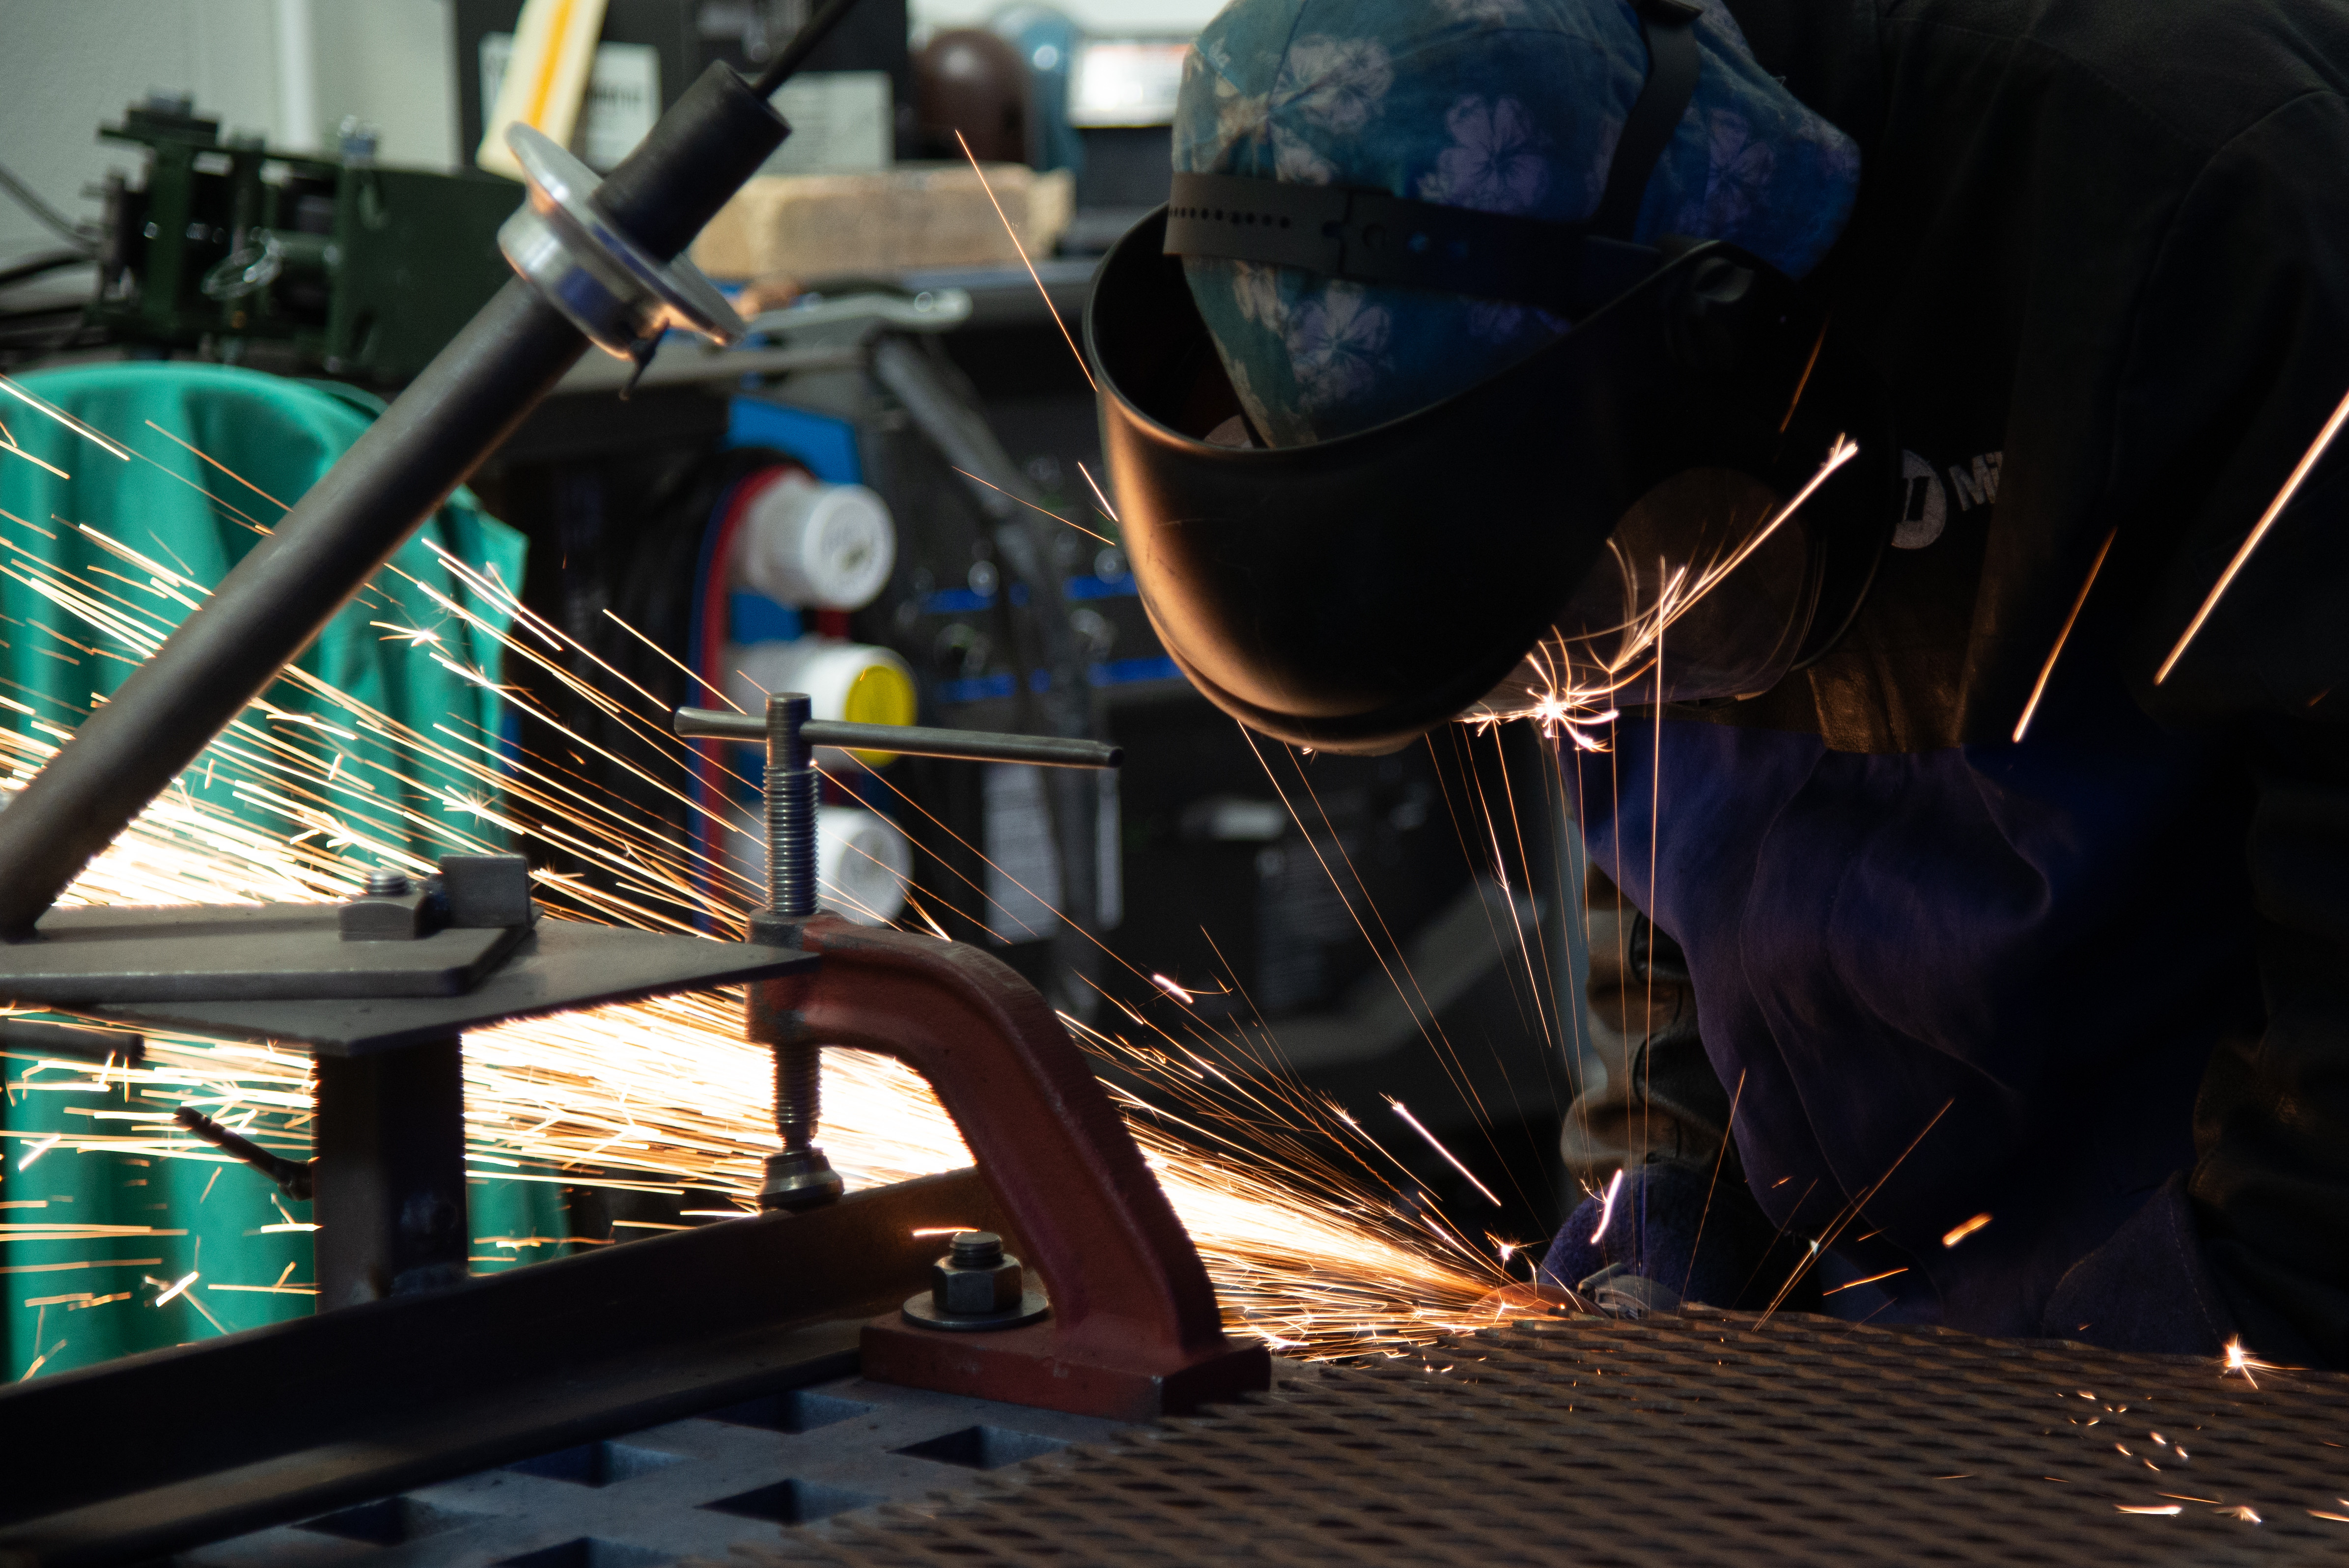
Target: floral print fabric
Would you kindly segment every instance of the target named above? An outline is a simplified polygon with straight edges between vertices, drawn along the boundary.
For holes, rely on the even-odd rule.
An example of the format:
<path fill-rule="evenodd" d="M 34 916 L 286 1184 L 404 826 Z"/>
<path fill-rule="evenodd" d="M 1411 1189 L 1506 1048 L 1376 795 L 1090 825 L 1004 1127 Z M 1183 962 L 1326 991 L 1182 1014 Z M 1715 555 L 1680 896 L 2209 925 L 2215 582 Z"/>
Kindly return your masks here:
<path fill-rule="evenodd" d="M 1645 80 L 1649 55 L 1637 15 L 1625 0 L 1235 0 L 1205 29 L 1186 64 L 1174 140 L 1176 170 L 1371 188 L 1443 204 L 1566 222 L 1587 219 L 1601 197 L 1623 123 Z M 1530 307 L 1424 291 L 1362 285 L 1260 264 L 1195 257 L 1185 262 L 1192 290 L 1250 419 L 1275 446 L 1304 444 L 1367 429 L 1474 385 L 1563 333 L 1570 323 Z M 1693 99 L 1648 187 L 1636 234 L 1643 241 L 1668 234 L 1731 240 L 1799 276 L 1820 260 L 1848 218 L 1859 177 L 1857 144 L 1799 102 L 1755 63 L 1722 0 L 1699 0 L 1700 78 Z"/>

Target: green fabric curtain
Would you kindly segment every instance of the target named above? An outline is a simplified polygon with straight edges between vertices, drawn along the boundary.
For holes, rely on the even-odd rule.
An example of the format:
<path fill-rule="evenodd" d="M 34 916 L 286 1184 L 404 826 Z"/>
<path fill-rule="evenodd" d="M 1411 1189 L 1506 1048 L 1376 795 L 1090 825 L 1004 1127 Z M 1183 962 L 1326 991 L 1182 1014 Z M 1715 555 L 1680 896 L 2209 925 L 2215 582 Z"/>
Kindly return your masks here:
<path fill-rule="evenodd" d="M 128 459 L 0 386 L 0 694 L 19 733 L 71 725 L 129 672 L 137 647 L 93 623 L 116 613 L 175 625 L 201 588 L 215 584 L 364 431 L 381 405 L 349 390 L 210 364 L 111 363 L 29 375 L 15 385 L 131 453 Z M 52 1137 L 159 1133 L 138 1120 L 217 1090 L 238 1066 L 189 1044 L 150 1058 L 187 1071 L 131 1083 L 16 1055 L 0 1060 L 8 1089 L 0 1114 L 0 1290 L 5 1290 L 4 1376 L 15 1380 L 308 1313 L 313 1275 L 306 1211 L 244 1166 L 136 1151 L 78 1150 Z M 524 541 L 460 490 L 298 659 L 299 667 L 418 733 L 492 760 L 502 722 L 497 638 L 437 605 L 428 588 L 505 624 L 429 546 L 508 586 L 521 584 Z M 304 804 L 364 829 L 362 844 L 401 846 L 427 861 L 450 846 L 434 825 L 480 839 L 492 836 L 464 805 L 491 792 L 405 742 L 356 724 L 347 710 L 283 680 L 265 697 L 274 713 L 248 711 L 247 735 L 207 753 L 181 780 L 188 797 L 274 836 L 302 832 Z M 543 1183 L 474 1181 L 471 1221 L 477 1238 L 563 1236 L 560 1190 Z M 300 1117 L 300 1059 L 280 1053 L 277 1127 Z M 333 771 L 331 786 L 288 775 L 288 755 Z M 57 585 L 89 600 L 85 613 L 59 603 Z M 474 1252 L 506 1261 L 518 1254 L 484 1241 Z"/>

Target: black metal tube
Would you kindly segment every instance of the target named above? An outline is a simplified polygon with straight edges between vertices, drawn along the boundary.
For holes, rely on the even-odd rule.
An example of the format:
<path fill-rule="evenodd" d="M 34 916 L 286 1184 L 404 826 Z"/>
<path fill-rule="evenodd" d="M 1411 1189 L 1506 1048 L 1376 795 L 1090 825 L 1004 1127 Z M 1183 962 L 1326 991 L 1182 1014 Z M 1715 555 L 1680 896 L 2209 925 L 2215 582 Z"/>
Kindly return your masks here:
<path fill-rule="evenodd" d="M 0 815 L 0 937 L 21 940 L 82 868 L 234 718 L 543 396 L 586 347 L 579 331 L 524 282 L 512 279 L 216 589 L 74 734 Z"/>
<path fill-rule="evenodd" d="M 777 112 L 727 64 L 713 63 L 619 166 L 599 185 L 594 202 L 641 246 L 664 262 L 678 254 L 790 133 Z"/>
<path fill-rule="evenodd" d="M 753 86 L 756 92 L 767 98 L 779 89 L 806 61 L 854 5 L 857 0 L 832 0 L 831 4 L 806 22 Z"/>
<path fill-rule="evenodd" d="M 808 745 L 972 761 L 1002 761 L 1046 766 L 1111 769 L 1123 765 L 1122 747 L 1092 741 L 914 726 L 885 726 L 810 720 L 800 730 Z M 696 709 L 679 709 L 673 718 L 673 732 L 687 738 L 723 739 L 762 743 L 768 735 L 764 717 Z"/>

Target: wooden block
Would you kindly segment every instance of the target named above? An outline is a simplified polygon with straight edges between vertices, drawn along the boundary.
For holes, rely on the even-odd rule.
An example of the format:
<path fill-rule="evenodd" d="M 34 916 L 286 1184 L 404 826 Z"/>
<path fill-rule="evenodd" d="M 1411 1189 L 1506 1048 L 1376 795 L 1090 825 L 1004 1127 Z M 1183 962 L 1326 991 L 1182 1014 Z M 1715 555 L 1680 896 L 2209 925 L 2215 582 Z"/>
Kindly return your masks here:
<path fill-rule="evenodd" d="M 1031 257 L 1049 255 L 1065 231 L 1073 211 L 1073 181 L 1065 170 L 1040 175 L 1022 165 L 988 165 L 985 186 L 968 165 L 903 165 L 879 173 L 756 177 L 712 220 L 694 247 L 694 261 L 713 277 L 746 279 L 781 274 L 802 281 L 916 269 L 1017 263 L 1019 254 L 1003 224 L 1008 217 Z M 987 186 L 1003 208 L 999 218 Z"/>

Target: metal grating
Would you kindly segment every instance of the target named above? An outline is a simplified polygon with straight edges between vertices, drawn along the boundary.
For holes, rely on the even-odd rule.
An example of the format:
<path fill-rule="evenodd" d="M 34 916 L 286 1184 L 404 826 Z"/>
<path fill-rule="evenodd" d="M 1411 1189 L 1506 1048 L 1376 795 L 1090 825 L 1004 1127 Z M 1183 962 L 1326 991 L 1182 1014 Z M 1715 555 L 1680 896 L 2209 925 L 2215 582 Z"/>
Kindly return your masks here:
<path fill-rule="evenodd" d="M 2349 1561 L 2349 1375 L 2254 1371 L 2250 1377 L 2203 1359 L 2129 1356 L 2055 1342 L 1989 1341 L 1945 1331 L 1854 1326 L 1818 1318 L 1697 1313 L 1637 1324 L 1581 1318 L 1494 1330 L 1409 1359 L 1356 1367 L 1285 1367 L 1273 1393 L 1206 1417 L 1163 1423 L 1005 1473 L 974 1476 L 962 1495 L 860 1511 L 731 1548 L 732 1568 L 822 1563 L 864 1568 L 1000 1563 L 1578 1564 L 1931 1563 L 2254 1563 Z"/>

